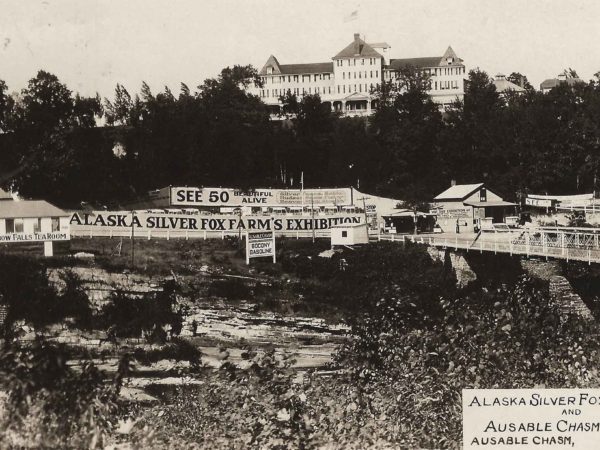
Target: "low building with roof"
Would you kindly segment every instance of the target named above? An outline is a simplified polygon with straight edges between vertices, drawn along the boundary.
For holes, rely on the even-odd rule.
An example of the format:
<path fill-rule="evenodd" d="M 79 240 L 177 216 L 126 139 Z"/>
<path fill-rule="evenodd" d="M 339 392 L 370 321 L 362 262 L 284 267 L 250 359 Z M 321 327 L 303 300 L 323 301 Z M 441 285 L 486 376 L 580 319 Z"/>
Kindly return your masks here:
<path fill-rule="evenodd" d="M 483 182 L 474 184 L 453 185 L 435 197 L 432 210 L 437 216 L 437 223 L 444 232 L 475 232 L 492 226 L 497 223 L 505 223 L 506 214 L 514 210 L 516 204 L 504 200 L 498 195 L 488 189 Z"/>
<path fill-rule="evenodd" d="M 271 108 L 273 113 L 279 113 L 281 109 L 280 97 L 289 92 L 301 99 L 305 95 L 319 94 L 323 102 L 327 104 L 334 110 L 350 116 L 369 115 L 377 106 L 376 100 L 371 93 L 372 89 L 384 82 L 397 79 L 401 70 L 411 67 L 430 76 L 430 86 L 429 93 L 434 101 L 443 106 L 463 98 L 466 69 L 462 61 L 450 46 L 441 56 L 398 59 L 390 58 L 390 45 L 385 42 L 368 43 L 358 34 L 354 34 L 354 39 L 328 62 L 293 64 L 281 64 L 275 56 L 271 55 L 259 72 L 263 87 L 250 86 L 249 90 L 260 97 Z"/>
<path fill-rule="evenodd" d="M 570 77 L 563 73 L 554 78 L 546 79 L 540 85 L 540 89 L 543 93 L 547 93 L 555 87 L 561 84 L 565 84 L 572 87 L 578 84 L 584 84 L 584 81 L 578 77 Z"/>
<path fill-rule="evenodd" d="M 508 80 L 504 74 L 497 74 L 493 81 L 495 87 L 497 92 L 502 96 L 503 96 L 510 92 L 518 94 L 522 94 L 527 90 L 522 87 Z"/>
<path fill-rule="evenodd" d="M 46 201 L 42 200 L 16 200 L 10 195 L 6 196 L 0 194 L 0 243 L 15 243 L 44 242 L 44 252 L 46 256 L 52 256 L 52 241 L 70 240 L 70 229 L 69 220 L 70 214 Z"/>

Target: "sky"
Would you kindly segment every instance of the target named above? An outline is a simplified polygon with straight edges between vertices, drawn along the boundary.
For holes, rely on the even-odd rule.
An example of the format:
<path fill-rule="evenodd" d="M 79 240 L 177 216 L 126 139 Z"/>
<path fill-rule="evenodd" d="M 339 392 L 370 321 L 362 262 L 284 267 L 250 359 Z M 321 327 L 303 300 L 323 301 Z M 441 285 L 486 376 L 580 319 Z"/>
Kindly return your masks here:
<path fill-rule="evenodd" d="M 516 71 L 525 74 L 534 86 L 571 66 L 586 81 L 600 70 L 600 0 L 304 0 L 0 0 L 0 78 L 6 81 L 10 91 L 20 91 L 40 68 L 53 73 L 73 91 L 85 95 L 113 96 L 115 85 L 120 82 L 132 93 L 139 92 L 142 81 L 146 81 L 155 93 L 167 86 L 177 93 L 183 81 L 193 90 L 207 78 L 216 77 L 222 68 L 236 64 L 251 64 L 260 69 L 271 53 L 283 64 L 330 61 L 334 55 L 352 41 L 354 32 L 358 32 L 369 42 L 384 41 L 391 45 L 391 58 L 440 56 L 450 44 L 469 69 L 480 67 L 491 75 Z M 358 12 L 356 21 L 344 21 L 354 11 Z"/>

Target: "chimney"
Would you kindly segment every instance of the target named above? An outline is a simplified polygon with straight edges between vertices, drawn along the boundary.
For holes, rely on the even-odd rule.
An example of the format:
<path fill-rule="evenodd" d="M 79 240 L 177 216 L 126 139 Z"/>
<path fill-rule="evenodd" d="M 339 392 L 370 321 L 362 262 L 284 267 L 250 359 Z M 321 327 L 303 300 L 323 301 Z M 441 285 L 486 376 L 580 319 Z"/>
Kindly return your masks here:
<path fill-rule="evenodd" d="M 355 33 L 354 36 L 354 55 L 359 55 L 360 53 L 360 35 L 357 33 Z"/>
<path fill-rule="evenodd" d="M 558 76 L 558 80 L 563 81 L 565 81 L 567 77 L 566 73 L 562 72 L 564 73 L 559 74 Z"/>
<path fill-rule="evenodd" d="M 455 186 L 456 184 L 456 179 L 451 179 L 451 184 L 450 182 L 451 187 Z"/>

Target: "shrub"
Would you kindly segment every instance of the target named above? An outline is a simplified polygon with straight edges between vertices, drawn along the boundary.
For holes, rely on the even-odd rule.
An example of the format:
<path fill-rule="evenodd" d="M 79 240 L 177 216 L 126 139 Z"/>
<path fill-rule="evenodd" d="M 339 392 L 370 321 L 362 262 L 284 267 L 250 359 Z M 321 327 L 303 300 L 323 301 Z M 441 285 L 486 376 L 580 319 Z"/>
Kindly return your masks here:
<path fill-rule="evenodd" d="M 596 368 L 600 362 L 600 346 L 592 325 L 573 318 L 563 319 L 559 309 L 550 301 L 546 286 L 540 282 L 523 277 L 516 285 L 490 290 L 483 289 L 451 299 L 440 299 L 441 316 L 429 317 L 415 307 L 415 314 L 407 314 L 411 306 L 409 297 L 384 298 L 367 314 L 354 323 L 351 341 L 343 346 L 337 356 L 337 362 L 348 370 L 357 384 L 374 393 L 397 392 L 397 401 L 387 414 L 391 428 L 403 424 L 410 430 L 411 442 L 405 443 L 410 447 L 459 447 L 461 431 L 460 396 L 462 388 L 528 388 L 542 385 L 548 387 L 579 387 L 594 386 L 600 381 Z"/>
<path fill-rule="evenodd" d="M 105 384 L 105 375 L 90 361 L 82 361 L 80 370 L 74 370 L 68 363 L 68 355 L 63 348 L 52 346 L 38 340 L 30 349 L 15 345 L 3 348 L 0 354 L 0 378 L 2 385 L 8 396 L 4 406 L 6 410 L 0 421 L 0 447 L 5 448 L 102 448 L 105 438 L 109 435 L 117 420 L 119 410 L 117 398 L 123 373 L 119 373 L 114 382 Z"/>
<path fill-rule="evenodd" d="M 59 296 L 58 303 L 58 308 L 62 317 L 71 317 L 75 319 L 75 323 L 79 328 L 86 329 L 91 328 L 93 321 L 93 313 L 88 296 L 81 280 L 77 274 L 71 270 L 66 270 L 61 272 L 60 277 L 65 286 Z"/>
<path fill-rule="evenodd" d="M 221 279 L 213 280 L 210 285 L 208 291 L 209 296 L 224 298 L 230 300 L 237 300 L 249 298 L 251 291 L 247 284 L 243 279 L 235 278 L 229 278 L 225 279 Z"/>
<path fill-rule="evenodd" d="M 121 291 L 115 291 L 111 294 L 109 303 L 104 306 L 98 318 L 98 324 L 105 329 L 109 329 L 113 332 L 115 337 L 140 337 L 143 332 L 150 333 L 151 339 L 156 339 L 160 342 L 164 342 L 165 335 L 161 328 L 165 325 L 171 325 L 174 334 L 179 334 L 182 324 L 181 311 L 176 309 L 177 286 L 174 281 L 165 282 L 159 292 L 150 292 L 143 295 L 131 295 Z"/>
<path fill-rule="evenodd" d="M 202 354 L 200 350 L 188 341 L 180 338 L 173 338 L 169 343 L 159 348 L 147 350 L 138 348 L 134 351 L 133 356 L 136 360 L 143 364 L 151 364 L 165 359 L 169 359 L 179 361 L 189 361 L 192 367 L 197 368 L 201 365 Z"/>

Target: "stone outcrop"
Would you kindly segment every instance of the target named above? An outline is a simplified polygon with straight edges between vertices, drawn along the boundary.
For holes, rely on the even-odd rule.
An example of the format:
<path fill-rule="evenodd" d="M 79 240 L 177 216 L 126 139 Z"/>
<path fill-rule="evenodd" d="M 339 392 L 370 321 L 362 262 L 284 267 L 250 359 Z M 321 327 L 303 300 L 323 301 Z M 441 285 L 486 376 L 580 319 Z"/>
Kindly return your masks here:
<path fill-rule="evenodd" d="M 551 297 L 553 300 L 559 307 L 565 316 L 571 315 L 575 315 L 587 320 L 593 320 L 593 316 L 590 310 L 577 293 L 575 293 L 569 281 L 563 275 L 555 275 L 550 277 L 549 284 L 549 289 Z"/>
<path fill-rule="evenodd" d="M 476 280 L 476 275 L 463 255 L 459 253 L 447 250 L 439 249 L 432 246 L 427 246 L 427 251 L 433 260 L 444 262 L 446 252 L 448 252 L 451 265 L 455 272 L 457 280 L 457 284 L 459 287 L 463 287 Z"/>
<path fill-rule="evenodd" d="M 559 261 L 555 260 L 546 261 L 535 259 L 529 259 L 521 258 L 521 266 L 525 272 L 529 275 L 549 282 L 553 277 L 561 274 L 561 269 Z"/>

